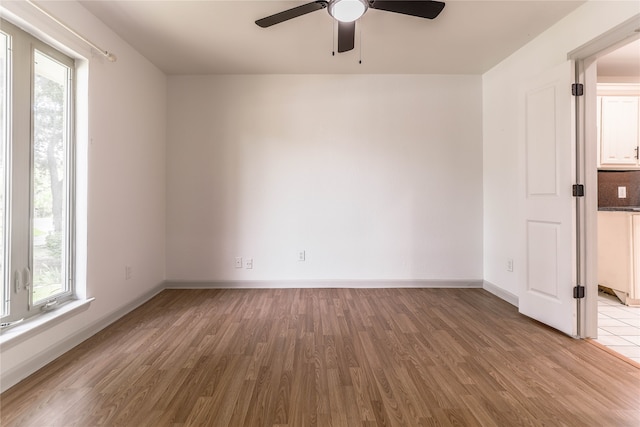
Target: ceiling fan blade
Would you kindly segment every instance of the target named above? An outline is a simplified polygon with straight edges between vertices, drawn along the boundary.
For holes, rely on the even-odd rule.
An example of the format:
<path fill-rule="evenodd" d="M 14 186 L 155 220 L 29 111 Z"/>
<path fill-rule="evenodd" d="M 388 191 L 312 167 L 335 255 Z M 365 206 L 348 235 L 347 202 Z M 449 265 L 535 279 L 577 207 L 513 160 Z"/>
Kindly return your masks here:
<path fill-rule="evenodd" d="M 327 7 L 329 1 L 321 0 L 320 0 L 298 6 L 281 12 L 255 21 L 257 25 L 263 28 L 266 28 L 279 23 L 304 15 Z"/>
<path fill-rule="evenodd" d="M 371 8 L 385 11 L 398 13 L 413 16 L 430 19 L 436 18 L 445 7 L 445 3 L 439 1 L 429 0 L 376 0 L 370 3 Z"/>
<path fill-rule="evenodd" d="M 356 23 L 355 21 L 346 23 L 338 21 L 338 52 L 340 53 L 348 51 L 354 49 L 355 39 L 355 27 Z"/>

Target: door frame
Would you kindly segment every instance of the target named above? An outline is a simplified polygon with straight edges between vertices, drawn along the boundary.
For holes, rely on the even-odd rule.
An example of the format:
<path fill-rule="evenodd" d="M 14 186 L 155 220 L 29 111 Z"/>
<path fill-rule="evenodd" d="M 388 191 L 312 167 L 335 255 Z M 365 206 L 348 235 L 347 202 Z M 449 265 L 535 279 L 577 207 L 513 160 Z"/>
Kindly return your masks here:
<path fill-rule="evenodd" d="M 584 85 L 584 96 L 575 97 L 576 109 L 576 182 L 585 184 L 585 196 L 576 200 L 577 207 L 576 218 L 576 273 L 578 284 L 585 286 L 585 299 L 577 299 L 578 338 L 597 338 L 597 299 L 598 293 L 597 246 L 597 214 L 598 210 L 597 167 L 597 59 L 635 40 L 640 39 L 640 35 L 637 31 L 640 26 L 640 13 L 578 48 L 568 53 L 567 58 L 574 61 L 576 65 L 575 81 Z"/>

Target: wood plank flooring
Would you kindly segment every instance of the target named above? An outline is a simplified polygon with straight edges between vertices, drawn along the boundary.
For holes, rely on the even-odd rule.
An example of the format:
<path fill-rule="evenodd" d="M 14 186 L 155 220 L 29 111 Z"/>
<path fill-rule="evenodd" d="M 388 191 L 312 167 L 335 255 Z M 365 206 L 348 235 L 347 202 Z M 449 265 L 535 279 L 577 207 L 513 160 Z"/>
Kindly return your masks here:
<path fill-rule="evenodd" d="M 518 314 L 515 308 L 481 289 L 275 289 L 267 290 L 167 290 L 1 395 L 1 426 L 270 426 L 565 426 L 640 426 L 640 369 L 584 341 L 575 340 Z"/>

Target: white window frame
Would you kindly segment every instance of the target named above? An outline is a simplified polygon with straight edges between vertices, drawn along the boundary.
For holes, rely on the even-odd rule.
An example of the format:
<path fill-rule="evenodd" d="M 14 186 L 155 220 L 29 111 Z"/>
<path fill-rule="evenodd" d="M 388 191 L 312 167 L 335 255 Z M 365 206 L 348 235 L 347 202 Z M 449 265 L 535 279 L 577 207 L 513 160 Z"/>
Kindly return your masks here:
<path fill-rule="evenodd" d="M 10 78 L 8 90 L 8 139 L 7 178 L 9 191 L 6 196 L 8 203 L 8 234 L 6 274 L 3 281 L 5 295 L 9 297 L 8 311 L 0 320 L 5 329 L 25 319 L 45 314 L 76 298 L 74 274 L 75 270 L 75 153 L 76 147 L 74 131 L 75 127 L 75 60 L 53 47 L 2 19 L 0 29 L 11 37 L 11 46 L 8 58 Z M 33 222 L 32 214 L 33 180 L 32 158 L 33 152 L 34 55 L 36 50 L 69 68 L 70 74 L 66 128 L 68 149 L 66 160 L 66 214 L 65 254 L 66 266 L 64 291 L 34 304 L 33 297 L 33 256 L 31 249 Z"/>
<path fill-rule="evenodd" d="M 6 45 L 4 49 L 5 63 L 0 65 L 4 68 L 3 72 L 5 77 L 3 84 L 5 87 L 5 96 L 0 101 L 2 104 L 2 116 L 0 118 L 5 124 L 2 135 L 0 135 L 0 149 L 2 153 L 4 163 L 2 172 L 2 190 L 4 195 L 4 199 L 0 208 L 3 209 L 2 224 L 3 233 L 0 237 L 0 245 L 2 245 L 2 253 L 0 261 L 3 265 L 2 274 L 0 278 L 0 285 L 3 286 L 0 303 L 0 319 L 9 312 L 9 296 L 8 298 L 10 275 L 10 263 L 9 248 L 10 236 L 9 232 L 10 216 L 9 202 L 11 194 L 8 179 L 10 167 L 10 144 L 8 143 L 10 139 L 11 123 L 10 105 L 11 95 L 11 61 L 9 53 L 11 40 L 10 36 L 6 35 Z"/>

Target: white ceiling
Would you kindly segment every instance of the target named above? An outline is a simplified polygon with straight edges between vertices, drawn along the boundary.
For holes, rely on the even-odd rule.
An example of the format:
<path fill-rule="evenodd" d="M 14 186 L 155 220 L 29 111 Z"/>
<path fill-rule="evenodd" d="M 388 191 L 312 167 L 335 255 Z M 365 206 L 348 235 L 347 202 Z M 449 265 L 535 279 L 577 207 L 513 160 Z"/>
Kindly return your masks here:
<path fill-rule="evenodd" d="M 362 41 L 360 52 L 358 35 L 354 51 L 332 56 L 333 36 L 333 21 L 326 11 L 322 10 L 264 29 L 254 24 L 255 20 L 307 2 L 261 0 L 255 1 L 150 1 L 84 0 L 83 5 L 167 74 L 341 73 L 464 74 L 478 74 L 483 73 L 576 8 L 585 1 L 516 1 L 449 0 L 440 16 L 435 21 L 371 9 L 358 22 L 357 29 Z M 362 64 L 357 63 L 361 54 Z"/>

